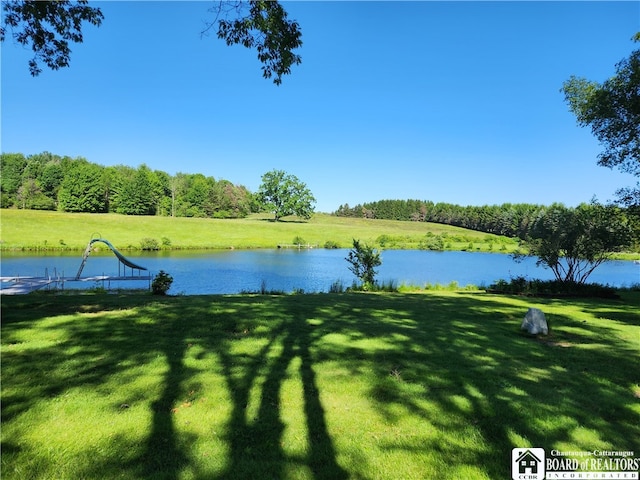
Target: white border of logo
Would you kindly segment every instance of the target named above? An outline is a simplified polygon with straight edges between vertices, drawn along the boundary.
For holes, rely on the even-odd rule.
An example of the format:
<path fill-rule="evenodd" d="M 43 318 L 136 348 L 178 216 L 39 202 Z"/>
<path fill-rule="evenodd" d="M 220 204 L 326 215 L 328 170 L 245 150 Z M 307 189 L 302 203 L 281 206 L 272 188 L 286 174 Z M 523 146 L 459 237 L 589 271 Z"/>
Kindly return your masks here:
<path fill-rule="evenodd" d="M 545 450 L 542 448 L 512 448 L 511 461 L 512 480 L 545 480 Z"/>

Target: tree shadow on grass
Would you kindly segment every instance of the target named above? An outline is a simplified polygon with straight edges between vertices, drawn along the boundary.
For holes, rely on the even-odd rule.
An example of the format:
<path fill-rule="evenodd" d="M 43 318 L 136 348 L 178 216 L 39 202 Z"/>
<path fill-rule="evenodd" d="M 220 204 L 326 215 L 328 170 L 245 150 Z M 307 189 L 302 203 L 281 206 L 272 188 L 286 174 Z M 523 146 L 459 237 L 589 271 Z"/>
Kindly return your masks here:
<path fill-rule="evenodd" d="M 41 334 L 53 336 L 56 340 L 50 348 L 36 348 L 12 356 L 12 349 L 5 346 L 3 356 L 8 362 L 3 365 L 3 373 L 10 372 L 11 379 L 5 383 L 3 390 L 2 423 L 10 423 L 45 399 L 54 402 L 79 389 L 98 392 L 105 396 L 112 394 L 108 386 L 111 377 L 124 378 L 131 365 L 144 365 L 159 355 L 165 358 L 167 366 L 162 383 L 162 394 L 151 402 L 152 418 L 151 425 L 140 426 L 151 431 L 143 448 L 121 435 L 114 433 L 109 441 L 112 450 L 121 452 L 122 458 L 115 456 L 102 460 L 98 456 L 89 461 L 82 478 L 115 478 L 120 470 L 135 472 L 141 478 L 176 478 L 189 460 L 181 446 L 190 442 L 183 438 L 179 447 L 171 412 L 180 394 L 180 386 L 191 373 L 182 363 L 186 346 L 184 341 L 185 329 L 175 328 L 178 315 L 170 309 L 162 309 L 153 298 L 141 302 L 139 297 L 91 296 L 32 297 L 29 305 L 15 303 L 16 310 L 5 316 L 3 328 L 3 343 L 15 336 L 19 337 L 21 328 L 39 330 Z M 126 415 L 126 410 L 151 399 L 149 393 L 119 386 L 115 402 L 110 406 L 114 415 Z M 38 324 L 44 316 L 52 326 L 43 327 Z M 123 313 L 134 304 L 138 308 L 130 313 Z M 3 439 L 3 447 L 12 445 L 11 441 Z M 23 387 L 26 394 L 20 394 L 21 388 L 13 388 L 14 384 Z M 139 452 L 138 456 L 129 460 L 131 452 Z M 31 455 L 36 457 L 43 452 L 33 451 Z M 157 323 L 148 320 L 154 316 L 159 319 Z M 55 437 L 50 440 L 55 446 Z M 58 467 L 51 465 L 53 472 Z"/>
<path fill-rule="evenodd" d="M 77 297 L 60 300 L 40 298 L 28 305 L 16 302 L 21 307 L 3 326 L 3 343 L 17 341 L 29 329 L 42 331 L 41 319 L 46 318 L 53 335 L 59 339 L 54 346 L 13 354 L 9 347 L 2 370 L 11 377 L 3 389 L 3 423 L 19 422 L 20 416 L 48 399 L 52 401 L 78 389 L 98 391 L 109 388 L 110 378 L 126 379 L 131 366 L 146 365 L 160 360 L 164 367 L 152 370 L 151 374 L 159 374 L 159 389 L 146 391 L 121 386 L 110 407 L 116 415 L 126 415 L 128 409 L 144 403 L 150 410 L 150 423 L 138 427 L 148 430 L 144 444 L 136 444 L 124 435 L 114 434 L 109 441 L 111 450 L 122 454 L 104 458 L 96 455 L 82 471 L 82 478 L 114 478 L 125 472 L 137 478 L 173 479 L 188 471 L 196 478 L 285 478 L 285 465 L 307 468 L 315 478 L 346 479 L 347 473 L 338 465 L 326 423 L 309 349 L 312 341 L 305 322 L 279 304 L 278 300 L 261 297 L 223 298 L 171 298 L 146 302 L 132 310 L 114 298 L 93 298 L 101 307 L 91 308 L 92 302 Z M 203 349 L 203 357 L 217 356 L 232 405 L 225 436 L 228 453 L 224 468 L 211 472 L 194 456 L 193 446 L 197 438 L 177 427 L 175 413 L 187 390 L 193 387 L 198 368 L 185 362 L 192 342 Z M 280 397 L 283 383 L 291 375 L 299 377 L 302 390 L 302 414 L 306 425 L 308 450 L 301 456 L 294 457 L 282 448 L 284 424 Z M 3 438 L 3 447 L 15 456 L 21 454 L 20 439 Z M 236 351 L 244 340 L 265 342 L 261 349 L 250 345 L 246 355 Z M 260 391 L 255 415 L 248 416 L 247 408 L 255 391 Z M 254 333 L 256 326 L 267 327 L 265 333 Z M 25 452 L 23 456 L 40 456 L 38 451 Z M 7 459 L 5 471 L 11 471 L 11 459 Z M 74 315 L 80 312 L 90 312 L 89 317 Z M 55 459 L 48 467 L 56 471 Z M 20 386 L 29 393 L 22 396 Z M 92 456 L 87 445 L 86 457 Z"/>
<path fill-rule="evenodd" d="M 27 388 L 3 390 L 2 423 L 9 421 L 27 410 L 43 398 L 54 398 L 75 387 L 100 384 L 103 378 L 115 372 L 114 365 L 127 359 L 143 362 L 146 349 L 136 348 L 137 335 L 148 335 L 148 329 L 110 321 L 110 313 L 116 314 L 131 304 L 141 305 L 132 298 L 114 296 L 103 302 L 104 297 L 99 295 L 73 296 L 27 295 L 3 300 L 2 336 L 3 358 L 3 372 L 11 375 L 2 387 L 16 385 Z M 33 340 L 32 336 L 44 335 L 45 346 L 23 350 L 21 346 Z M 75 314 L 92 316 L 92 322 L 86 323 L 75 318 Z M 40 325 L 42 318 L 55 319 L 44 327 Z M 38 332 L 29 333 L 32 329 Z"/>
<path fill-rule="evenodd" d="M 288 310 L 289 302 L 282 302 L 271 298 L 271 302 L 284 303 L 283 308 L 279 310 L 279 326 L 273 329 L 257 355 L 250 359 L 238 375 L 237 359 L 232 353 L 232 344 L 228 341 L 220 352 L 225 378 L 233 399 L 231 419 L 228 426 L 227 438 L 230 448 L 230 459 L 226 470 L 218 478 L 225 479 L 254 478 L 258 471 L 260 478 L 286 479 L 285 464 L 296 463 L 306 465 L 316 479 L 348 479 L 347 472 L 337 463 L 335 450 L 326 425 L 325 414 L 319 395 L 310 348 L 312 342 L 306 321 L 293 310 Z M 307 434 L 308 451 L 305 458 L 292 459 L 282 448 L 283 433 L 286 426 L 282 418 L 283 410 L 290 407 L 282 404 L 281 393 L 284 381 L 292 374 L 287 371 L 296 366 L 295 359 L 299 359 L 298 374 L 302 384 L 302 401 Z M 261 381 L 261 391 L 254 415 L 249 415 L 250 393 Z"/>
<path fill-rule="evenodd" d="M 630 408 L 634 400 L 630 385 L 640 380 L 637 373 L 638 348 L 614 338 L 614 330 L 602 325 L 586 325 L 579 319 L 553 314 L 555 338 L 562 342 L 581 328 L 585 330 L 581 342 L 568 348 L 557 348 L 520 334 L 517 329 L 528 305 L 507 307 L 500 301 L 466 295 L 429 296 L 423 298 L 408 295 L 403 297 L 374 297 L 355 314 L 342 313 L 341 318 L 353 341 L 350 347 L 333 350 L 332 356 L 344 355 L 378 369 L 379 373 L 369 390 L 374 406 L 392 425 L 405 416 L 421 419 L 439 433 L 430 438 L 426 436 L 414 442 L 385 440 L 384 449 L 426 453 L 437 451 L 449 463 L 476 468 L 480 466 L 489 478 L 509 478 L 511 448 L 526 446 L 562 449 L 565 444 L 585 450 L 600 448 L 638 451 L 640 434 L 638 415 Z M 395 347 L 373 352 L 361 351 L 356 354 L 358 340 L 368 335 L 383 338 Z M 471 438 L 478 435 L 483 439 L 474 448 L 457 442 L 455 438 Z M 453 311 L 457 318 L 446 318 Z"/>
<path fill-rule="evenodd" d="M 168 479 L 177 478 L 182 470 L 190 461 L 185 446 L 193 443 L 193 438 L 179 440 L 174 418 L 174 412 L 183 391 L 183 385 L 191 376 L 194 372 L 184 364 L 184 359 L 187 348 L 186 335 L 188 330 L 184 328 L 170 328 L 170 333 L 160 336 L 161 340 L 158 346 L 169 366 L 162 382 L 162 394 L 152 403 L 152 422 L 146 445 L 141 455 L 130 464 L 132 468 L 140 470 L 142 478 L 164 478 Z M 179 321 L 178 315 L 171 310 L 163 312 L 162 322 L 173 324 Z"/>
<path fill-rule="evenodd" d="M 309 220 L 293 217 L 286 217 L 284 218 L 280 218 L 277 220 L 274 218 L 264 218 L 260 219 L 260 221 L 272 223 L 289 224 L 305 224 L 309 223 Z"/>
<path fill-rule="evenodd" d="M 162 361 L 157 391 L 118 389 L 112 408 L 143 403 L 151 409 L 143 444 L 136 444 L 125 436 L 115 436 L 116 450 L 126 456 L 99 457 L 81 473 L 83 478 L 176 478 L 188 470 L 194 479 L 291 478 L 296 467 L 315 479 L 372 478 L 370 452 L 358 442 L 359 451 L 340 451 L 346 436 L 369 436 L 365 422 L 344 433 L 336 424 L 345 418 L 327 410 L 320 397 L 323 390 L 335 404 L 348 405 L 352 392 L 335 391 L 331 382 L 349 382 L 366 387 L 358 399 L 368 402 L 364 408 L 400 433 L 369 441 L 367 447 L 393 457 L 398 452 L 437 458 L 434 475 L 451 475 L 451 468 L 473 468 L 491 478 L 509 478 L 511 448 L 526 446 L 550 448 L 606 448 L 640 451 L 640 429 L 630 384 L 640 382 L 637 372 L 638 350 L 628 341 L 621 341 L 605 322 L 583 322 L 582 316 L 551 315 L 554 336 L 545 342 L 519 334 L 518 326 L 528 306 L 553 307 L 555 301 L 512 300 L 486 295 L 354 295 L 257 296 L 253 297 L 187 297 L 150 300 L 132 308 L 136 301 L 114 297 L 52 299 L 8 300 L 3 306 L 3 426 L 16 422 L 43 399 L 53 401 L 76 389 L 105 390 L 111 378 L 125 378 L 132 366 Z M 227 452 L 220 468 L 211 469 L 194 454 L 195 435 L 180 428 L 173 411 L 212 357 L 231 402 L 223 436 Z M 304 425 L 304 444 L 294 455 L 285 444 L 288 409 L 299 408 Z M 620 304 L 579 302 L 580 309 L 588 318 L 607 315 L 628 323 L 630 309 Z M 13 466 L 10 459 L 44 452 L 22 452 L 23 438 L 2 438 L 9 455 L 4 471 Z M 292 378 L 300 384 L 299 405 L 287 404 L 281 393 Z M 33 349 L 18 350 L 33 329 L 47 341 Z M 347 377 L 317 378 L 326 364 L 336 365 Z M 189 345 L 198 343 L 203 357 L 190 358 Z M 420 427 L 417 433 L 402 430 L 408 418 Z"/>

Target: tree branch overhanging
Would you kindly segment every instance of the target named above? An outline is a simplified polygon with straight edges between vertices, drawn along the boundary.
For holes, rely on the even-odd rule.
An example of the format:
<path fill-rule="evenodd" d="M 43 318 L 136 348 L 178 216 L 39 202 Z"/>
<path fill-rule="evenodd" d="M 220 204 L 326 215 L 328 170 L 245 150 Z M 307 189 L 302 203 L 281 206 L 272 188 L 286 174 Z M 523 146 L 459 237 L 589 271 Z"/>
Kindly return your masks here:
<path fill-rule="evenodd" d="M 207 24 L 205 30 L 201 33 L 205 34 L 217 25 L 217 37 L 226 41 L 229 46 L 238 44 L 251 49 L 256 48 L 258 60 L 262 63 L 263 78 L 273 79 L 274 84 L 278 85 L 282 84 L 282 76 L 291 73 L 291 66 L 301 64 L 302 58 L 293 51 L 302 45 L 300 25 L 295 21 L 289 20 L 286 12 L 278 1 L 252 0 L 248 2 L 229 2 L 221 1 L 218 6 L 212 9 L 216 16 L 213 22 Z"/>
<path fill-rule="evenodd" d="M 54 71 L 69 65 L 71 50 L 69 43 L 83 43 L 82 23 L 86 22 L 98 27 L 102 24 L 103 16 L 100 8 L 90 7 L 87 0 L 80 0 L 73 2 L 68 0 L 50 1 L 14 1 L 2 2 L 3 16 L 3 23 L 0 29 L 0 41 L 4 41 L 7 33 L 7 29 L 11 31 L 13 40 L 20 45 L 30 46 L 35 55 L 28 63 L 31 76 L 38 76 L 42 71 L 41 62 Z"/>

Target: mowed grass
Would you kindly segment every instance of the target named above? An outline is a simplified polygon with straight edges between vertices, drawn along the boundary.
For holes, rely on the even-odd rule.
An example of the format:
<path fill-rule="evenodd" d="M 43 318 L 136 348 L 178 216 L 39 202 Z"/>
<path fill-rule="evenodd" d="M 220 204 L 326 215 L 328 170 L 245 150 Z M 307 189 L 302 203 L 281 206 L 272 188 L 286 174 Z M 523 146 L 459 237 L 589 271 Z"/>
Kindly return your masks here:
<path fill-rule="evenodd" d="M 159 298 L 145 295 L 33 295 L 2 298 L 2 477 L 8 479 L 412 479 L 509 479 L 512 447 L 539 447 L 569 451 L 616 450 L 640 451 L 640 325 L 638 292 L 624 292 L 622 301 L 529 299 L 476 293 L 433 292 L 416 294 L 330 294 L 274 296 L 200 296 Z M 519 325 L 528 307 L 540 307 L 547 315 L 553 331 L 548 338 L 532 338 L 520 333 Z"/>
<path fill-rule="evenodd" d="M 66 249 L 83 250 L 94 234 L 107 239 L 118 249 L 138 249 L 143 238 L 154 238 L 161 246 L 164 237 L 169 240 L 171 248 L 197 249 L 262 248 L 274 248 L 283 244 L 292 244 L 295 237 L 301 237 L 306 243 L 323 247 L 328 241 L 341 248 L 351 248 L 353 238 L 373 244 L 382 236 L 386 239 L 385 248 L 419 248 L 420 242 L 425 242 L 427 233 L 435 235 L 446 235 L 448 248 L 454 250 L 466 249 L 486 251 L 492 249 L 509 252 L 514 251 L 519 244 L 515 240 L 456 227 L 430 223 L 344 218 L 323 214 L 315 214 L 310 221 L 298 221 L 294 216 L 275 223 L 270 215 L 253 215 L 244 219 L 220 219 L 178 218 L 151 216 L 129 216 L 113 214 L 89 214 L 7 209 L 1 209 L 0 214 L 0 245 L 3 250 Z"/>

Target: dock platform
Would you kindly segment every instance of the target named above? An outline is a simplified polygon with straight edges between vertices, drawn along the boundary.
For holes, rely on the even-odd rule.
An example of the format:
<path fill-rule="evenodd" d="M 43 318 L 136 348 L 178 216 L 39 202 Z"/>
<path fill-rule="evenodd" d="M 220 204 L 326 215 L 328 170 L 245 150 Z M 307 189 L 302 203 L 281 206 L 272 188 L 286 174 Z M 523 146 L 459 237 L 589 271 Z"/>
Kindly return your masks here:
<path fill-rule="evenodd" d="M 51 276 L 46 268 L 44 277 L 18 276 L 0 276 L 0 295 L 8 295 L 27 294 L 48 286 L 54 285 L 55 289 L 59 288 L 64 289 L 65 284 L 71 282 L 102 282 L 103 288 L 106 282 L 110 290 L 110 281 L 130 281 L 147 280 L 150 288 L 152 279 L 151 275 L 133 275 L 134 270 L 140 272 L 148 269 L 134 263 L 123 255 L 107 240 L 98 235 L 93 235 L 84 252 L 79 269 L 75 277 L 65 277 L 55 274 Z M 81 275 L 89 256 L 93 249 L 93 244 L 97 242 L 104 243 L 114 254 L 117 258 L 119 262 L 118 275 L 104 275 L 81 277 Z M 131 268 L 132 275 L 126 275 L 126 268 Z M 120 272 L 120 265 L 123 265 L 124 275 Z"/>
<path fill-rule="evenodd" d="M 56 289 L 60 288 L 64 289 L 65 283 L 76 282 L 99 282 L 124 281 L 135 281 L 142 280 L 151 281 L 152 277 L 147 275 L 143 276 L 120 276 L 99 275 L 79 278 L 73 277 L 30 277 L 28 276 L 0 277 L 0 282 L 2 286 L 0 289 L 0 295 L 12 295 L 27 294 L 41 289 L 45 287 L 53 285 Z"/>

